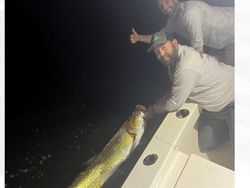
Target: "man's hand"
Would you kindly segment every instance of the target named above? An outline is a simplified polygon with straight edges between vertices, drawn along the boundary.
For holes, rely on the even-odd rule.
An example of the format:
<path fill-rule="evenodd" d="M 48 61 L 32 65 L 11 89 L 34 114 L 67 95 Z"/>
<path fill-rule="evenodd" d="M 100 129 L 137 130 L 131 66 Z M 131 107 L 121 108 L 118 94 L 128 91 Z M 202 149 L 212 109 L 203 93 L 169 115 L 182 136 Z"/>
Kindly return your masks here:
<path fill-rule="evenodd" d="M 130 40 L 132 44 L 135 44 L 139 39 L 139 35 L 134 29 L 133 27 L 132 29 L 132 34 L 130 34 Z"/>
<path fill-rule="evenodd" d="M 150 106 L 147 108 L 142 105 L 136 105 L 136 110 L 138 110 L 144 112 L 145 116 L 145 119 L 151 119 L 155 114 L 154 109 L 153 111 L 153 106 Z"/>
<path fill-rule="evenodd" d="M 130 34 L 130 40 L 132 44 L 134 44 L 139 41 L 140 42 L 146 43 L 150 44 L 151 42 L 152 36 L 153 36 L 152 34 L 148 35 L 139 35 L 134 29 L 133 27 L 132 29 L 132 34 Z"/>

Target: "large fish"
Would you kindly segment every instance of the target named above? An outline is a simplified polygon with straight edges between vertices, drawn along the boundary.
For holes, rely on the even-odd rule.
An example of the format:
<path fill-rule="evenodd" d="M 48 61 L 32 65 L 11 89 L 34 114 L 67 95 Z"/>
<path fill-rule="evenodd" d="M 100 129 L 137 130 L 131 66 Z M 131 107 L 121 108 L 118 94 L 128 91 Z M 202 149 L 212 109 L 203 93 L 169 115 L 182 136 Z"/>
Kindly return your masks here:
<path fill-rule="evenodd" d="M 101 153 L 94 158 L 90 163 L 86 170 L 79 174 L 77 178 L 69 188 L 100 188 L 119 166 L 131 153 L 136 148 L 140 141 L 144 132 L 145 122 L 144 118 L 145 114 L 141 111 L 134 111 L 131 117 L 127 120 L 103 149 Z"/>

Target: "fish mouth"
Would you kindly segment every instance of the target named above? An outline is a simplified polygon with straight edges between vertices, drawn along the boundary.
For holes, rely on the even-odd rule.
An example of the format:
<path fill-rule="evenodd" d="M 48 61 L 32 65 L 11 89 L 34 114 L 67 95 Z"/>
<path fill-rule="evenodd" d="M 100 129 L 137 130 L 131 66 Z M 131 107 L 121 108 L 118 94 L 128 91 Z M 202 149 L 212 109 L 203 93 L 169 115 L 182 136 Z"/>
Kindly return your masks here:
<path fill-rule="evenodd" d="M 143 129 L 145 125 L 144 119 L 144 115 L 145 116 L 143 112 L 139 111 L 134 111 L 132 117 L 127 121 L 126 125 L 126 129 L 128 133 L 135 135 Z"/>

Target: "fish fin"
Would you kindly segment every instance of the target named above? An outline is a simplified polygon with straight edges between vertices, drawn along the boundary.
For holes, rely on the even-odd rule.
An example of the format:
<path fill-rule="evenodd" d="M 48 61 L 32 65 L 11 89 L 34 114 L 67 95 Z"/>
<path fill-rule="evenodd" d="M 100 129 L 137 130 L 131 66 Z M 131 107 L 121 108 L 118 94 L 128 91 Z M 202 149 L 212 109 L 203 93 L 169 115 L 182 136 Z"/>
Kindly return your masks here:
<path fill-rule="evenodd" d="M 131 147 L 130 150 L 131 153 L 138 145 L 140 141 L 139 137 L 140 138 L 141 137 L 135 136 Z"/>
<path fill-rule="evenodd" d="M 90 158 L 86 161 L 81 164 L 82 167 L 84 168 L 88 166 L 94 161 L 97 156 L 97 154 L 96 154 Z"/>
<path fill-rule="evenodd" d="M 132 145 L 130 151 L 131 152 L 138 146 L 141 140 L 142 136 L 144 132 L 144 128 L 145 128 L 144 126 L 143 131 L 142 131 L 138 134 L 134 136 L 136 137 L 134 137 Z"/>

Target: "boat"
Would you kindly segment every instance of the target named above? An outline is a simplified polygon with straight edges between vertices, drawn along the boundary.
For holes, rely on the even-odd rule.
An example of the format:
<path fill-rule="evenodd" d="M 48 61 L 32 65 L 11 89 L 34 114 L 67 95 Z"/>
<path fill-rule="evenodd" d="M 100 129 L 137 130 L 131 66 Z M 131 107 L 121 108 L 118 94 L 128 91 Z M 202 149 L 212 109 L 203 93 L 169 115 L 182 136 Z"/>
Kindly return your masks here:
<path fill-rule="evenodd" d="M 159 127 L 153 136 L 123 184 L 122 188 L 140 187 L 147 188 L 234 188 L 234 149 L 228 144 L 226 144 L 206 153 L 202 153 L 199 149 L 198 142 L 198 133 L 197 129 L 198 125 L 197 121 L 203 109 L 196 104 L 192 103 L 185 103 L 182 108 L 175 112 L 168 113 L 164 118 Z"/>

